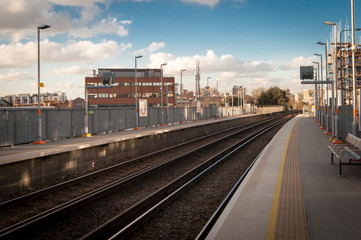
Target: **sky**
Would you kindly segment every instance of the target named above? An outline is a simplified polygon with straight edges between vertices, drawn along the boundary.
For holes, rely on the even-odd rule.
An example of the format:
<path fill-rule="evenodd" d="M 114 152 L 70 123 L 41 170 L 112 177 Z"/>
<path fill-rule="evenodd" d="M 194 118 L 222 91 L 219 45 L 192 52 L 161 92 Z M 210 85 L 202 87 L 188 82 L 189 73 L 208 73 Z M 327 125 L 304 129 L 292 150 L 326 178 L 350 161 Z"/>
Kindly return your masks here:
<path fill-rule="evenodd" d="M 320 57 L 314 56 L 315 53 L 325 54 L 325 46 L 317 45 L 317 41 L 330 41 L 332 27 L 323 24 L 324 21 L 338 22 L 340 32 L 351 20 L 351 0 L 171 0 L 0 0 L 0 97 L 12 94 L 37 94 L 37 26 L 46 24 L 52 27 L 40 31 L 40 80 L 44 85 L 40 92 L 65 92 L 69 100 L 84 96 L 84 78 L 92 75 L 92 69 L 105 68 L 134 68 L 134 56 L 143 55 L 137 61 L 138 68 L 160 68 L 160 64 L 167 63 L 164 68 L 164 76 L 174 76 L 176 82 L 180 82 L 180 70 L 187 69 L 183 74 L 184 88 L 193 91 L 195 87 L 195 61 L 200 60 L 201 87 L 205 87 L 209 77 L 209 85 L 214 88 L 218 82 L 219 91 L 228 93 L 233 85 L 246 87 L 248 95 L 254 89 L 260 87 L 266 88 L 277 86 L 283 89 L 290 89 L 294 95 L 314 86 L 300 84 L 299 67 L 311 65 L 315 61 L 320 61 Z M 361 27 L 361 2 L 355 0 L 355 27 Z M 356 33 L 356 42 L 360 43 L 360 32 Z"/>

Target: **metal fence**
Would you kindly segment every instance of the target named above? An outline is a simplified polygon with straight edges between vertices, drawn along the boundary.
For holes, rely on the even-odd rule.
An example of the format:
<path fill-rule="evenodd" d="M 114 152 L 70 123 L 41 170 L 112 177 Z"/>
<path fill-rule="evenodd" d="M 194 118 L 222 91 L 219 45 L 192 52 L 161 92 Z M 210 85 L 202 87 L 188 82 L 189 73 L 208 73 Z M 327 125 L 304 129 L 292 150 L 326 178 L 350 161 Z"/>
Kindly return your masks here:
<path fill-rule="evenodd" d="M 198 114 L 195 107 L 184 108 L 174 107 L 163 111 L 163 118 L 161 108 L 148 108 L 148 117 L 139 117 L 139 127 L 148 127 L 162 124 L 170 124 L 189 121 L 210 119 L 218 117 L 240 115 L 246 113 L 266 113 L 284 111 L 282 106 L 255 108 L 250 107 L 243 109 L 243 113 L 241 108 L 237 107 L 222 107 L 224 108 L 215 107 L 201 108 Z M 29 143 L 38 140 L 38 112 L 37 108 L 4 108 L 0 110 L 0 146 L 6 146 L 25 143 Z M 43 139 L 51 140 L 81 136 L 84 132 L 85 109 L 69 109 L 41 108 L 42 124 L 42 131 Z M 91 110 L 91 114 L 88 115 L 88 133 L 95 134 L 130 129 L 135 127 L 136 121 L 135 108 L 97 108 Z"/>

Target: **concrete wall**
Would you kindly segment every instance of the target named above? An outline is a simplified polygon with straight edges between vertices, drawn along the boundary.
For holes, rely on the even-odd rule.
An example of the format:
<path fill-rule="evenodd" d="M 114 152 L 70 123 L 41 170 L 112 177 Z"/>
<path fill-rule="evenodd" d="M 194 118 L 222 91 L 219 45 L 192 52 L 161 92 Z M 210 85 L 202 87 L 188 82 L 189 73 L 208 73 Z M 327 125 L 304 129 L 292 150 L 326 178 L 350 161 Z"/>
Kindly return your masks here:
<path fill-rule="evenodd" d="M 83 174 L 89 171 L 102 168 L 129 159 L 158 150 L 193 139 L 218 131 L 223 130 L 241 124 L 258 120 L 266 117 L 268 115 L 255 115 L 247 117 L 215 120 L 199 125 L 198 124 L 193 127 L 186 127 L 171 131 L 152 135 L 147 135 L 131 139 L 99 145 L 98 146 L 71 151 L 53 155 L 25 160 L 20 162 L 2 165 L 0 167 L 0 195 L 12 194 L 17 192 L 47 184 L 48 185 L 56 183 L 60 179 L 73 175 Z"/>

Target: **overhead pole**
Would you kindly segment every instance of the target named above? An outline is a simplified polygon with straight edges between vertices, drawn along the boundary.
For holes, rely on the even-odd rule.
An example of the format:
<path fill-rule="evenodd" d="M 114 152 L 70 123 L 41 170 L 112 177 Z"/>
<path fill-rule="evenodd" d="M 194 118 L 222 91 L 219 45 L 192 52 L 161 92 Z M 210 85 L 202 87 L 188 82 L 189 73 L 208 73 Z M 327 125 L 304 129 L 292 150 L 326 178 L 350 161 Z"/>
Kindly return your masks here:
<path fill-rule="evenodd" d="M 352 130 L 352 134 L 356 136 L 358 136 L 358 131 L 359 125 L 357 121 L 356 99 L 356 80 L 355 73 L 356 75 L 355 66 L 355 53 L 357 49 L 356 50 L 355 39 L 355 25 L 354 6 L 354 0 L 351 0 L 351 14 L 352 36 L 352 40 L 351 44 L 352 44 L 351 48 L 352 54 L 352 61 L 353 89 L 353 115 Z"/>

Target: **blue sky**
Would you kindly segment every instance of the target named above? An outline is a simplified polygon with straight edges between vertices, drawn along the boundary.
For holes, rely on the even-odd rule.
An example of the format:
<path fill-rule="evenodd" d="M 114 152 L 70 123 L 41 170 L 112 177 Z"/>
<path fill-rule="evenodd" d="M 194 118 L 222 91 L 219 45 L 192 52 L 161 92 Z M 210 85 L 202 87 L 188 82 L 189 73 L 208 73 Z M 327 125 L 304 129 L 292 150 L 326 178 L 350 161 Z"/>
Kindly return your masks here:
<path fill-rule="evenodd" d="M 347 20 L 349 25 L 351 20 L 350 1 L 346 0 L 194 0 L 0 0 L 2 7 L 0 11 L 0 81 L 3 85 L 0 89 L 0 96 L 23 93 L 37 93 L 37 51 L 36 26 L 47 23 L 51 28 L 41 31 L 41 81 L 46 86 L 40 90 L 44 92 L 64 91 L 70 99 L 84 96 L 84 77 L 91 74 L 92 69 L 111 67 L 134 68 L 134 56 L 140 54 L 144 57 L 138 60 L 138 68 L 159 68 L 160 64 L 167 62 L 164 72 L 165 76 L 174 76 L 179 81 L 181 69 L 188 69 L 183 74 L 185 89 L 194 90 L 195 61 L 200 59 L 201 87 L 205 86 L 207 77 L 211 77 L 210 86 L 215 88 L 217 80 L 221 92 L 228 91 L 232 85 L 241 85 L 246 87 L 249 95 L 254 88 L 277 86 L 283 89 L 289 88 L 294 94 L 312 86 L 301 85 L 299 78 L 299 65 L 310 65 L 319 59 L 313 53 L 324 53 L 324 48 L 316 44 L 317 41 L 330 41 L 331 27 L 322 24 L 326 20 L 341 23 L 339 30 L 343 29 Z M 361 27 L 360 19 L 361 7 L 359 1 L 355 1 L 356 27 Z M 360 44 L 360 34 L 356 33 L 356 41 Z"/>

